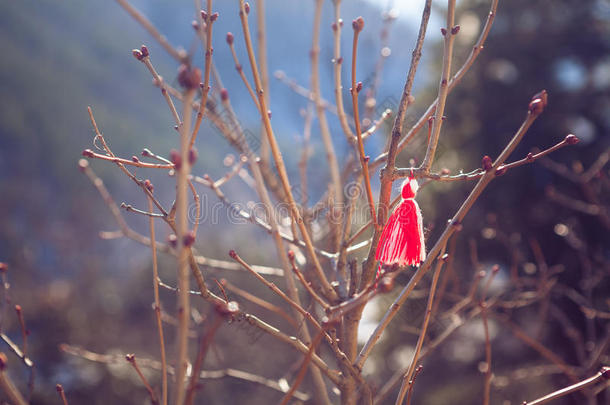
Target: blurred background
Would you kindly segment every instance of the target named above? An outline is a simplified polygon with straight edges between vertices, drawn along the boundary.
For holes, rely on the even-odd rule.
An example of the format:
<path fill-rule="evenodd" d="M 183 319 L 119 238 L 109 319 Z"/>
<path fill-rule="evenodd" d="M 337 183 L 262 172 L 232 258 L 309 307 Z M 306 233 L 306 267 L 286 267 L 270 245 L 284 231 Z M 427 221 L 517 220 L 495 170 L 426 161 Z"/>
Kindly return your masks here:
<path fill-rule="evenodd" d="M 76 166 L 82 150 L 95 147 L 86 107 L 91 106 L 102 132 L 117 155 L 128 158 L 146 147 L 166 157 L 178 139 L 169 110 L 143 65 L 132 58 L 131 49 L 146 43 L 158 72 L 175 87 L 177 65 L 116 2 L 25 0 L 0 2 L 0 259 L 8 264 L 9 303 L 1 321 L 2 331 L 19 344 L 22 336 L 12 305 L 21 304 L 29 332 L 28 353 L 37 365 L 32 404 L 58 403 L 53 385 L 62 383 L 72 404 L 148 403 L 148 396 L 127 364 L 98 364 L 59 351 L 62 342 L 104 354 L 135 352 L 139 357 L 158 358 L 152 299 L 150 251 L 129 239 L 100 240 L 99 232 L 119 229 L 99 194 Z M 609 363 L 610 265 L 608 153 L 610 149 L 610 6 L 609 0 L 501 0 L 496 20 L 482 54 L 449 98 L 436 169 L 448 168 L 454 173 L 479 167 L 482 155 L 497 156 L 521 123 L 532 95 L 546 88 L 550 103 L 510 160 L 520 159 L 534 148 L 546 149 L 573 132 L 582 142 L 552 154 L 549 159 L 513 170 L 492 183 L 467 217 L 455 247 L 453 294 L 464 293 L 477 271 L 498 263 L 501 269 L 493 284 L 494 291 L 511 288 L 511 273 L 534 277 L 545 269 L 557 280 L 547 304 L 512 312 L 512 319 L 586 377 Z M 266 1 L 272 119 L 292 178 L 296 181 L 307 99 L 273 76 L 275 72 L 308 88 L 314 1 Z M 359 49 L 358 76 L 367 89 L 377 85 L 371 116 L 376 119 L 384 108 L 394 108 L 399 100 L 419 24 L 423 1 L 344 0 L 341 15 L 347 23 L 361 14 L 366 22 Z M 484 357 L 480 323 L 463 329 L 426 360 L 414 394 L 417 404 L 480 403 L 483 378 L 478 366 Z M 568 384 L 569 380 L 512 335 L 494 323 L 492 404 L 517 404 Z M 238 367 L 273 379 L 290 378 L 300 357 L 288 349 L 270 362 L 267 354 L 279 344 L 267 337 L 241 336 L 230 325 L 223 328 L 206 368 Z M 278 265 L 270 238 L 251 225 L 231 223 L 225 207 L 213 221 L 201 223 L 197 248 L 206 257 L 226 260 L 228 249 L 237 249 L 251 264 Z M 224 37 L 227 31 L 235 32 L 237 52 L 245 66 L 246 60 L 235 0 L 214 4 L 221 17 L 214 26 L 214 59 L 243 127 L 260 134 L 257 112 L 238 77 Z M 195 13 L 192 2 L 133 0 L 134 4 L 175 44 L 190 52 L 196 65 L 202 66 L 202 51 L 191 25 Z M 420 323 L 408 306 L 363 372 L 378 388 L 409 362 L 415 337 L 404 329 Z M 415 85 L 416 105 L 407 113 L 406 124 L 414 123 L 436 96 L 442 51 L 440 31 L 446 4 L 436 0 Z M 447 183 L 427 187 L 419 197 L 429 240 L 433 242 L 473 184 Z M 261 404 L 278 401 L 277 391 L 225 377 L 203 383 L 210 404 L 242 403 Z M 460 0 L 456 20 L 462 27 L 456 42 L 454 70 L 465 60 L 485 21 L 490 1 Z M 218 178 L 228 170 L 223 163 L 232 150 L 215 129 L 205 124 L 198 140 L 200 158 L 192 171 Z M 116 201 L 146 207 L 140 192 L 111 163 L 91 161 Z M 322 17 L 320 66 L 322 97 L 334 101 L 332 78 L 332 2 L 326 0 Z M 308 198 L 316 202 L 325 191 L 328 175 L 318 124 L 313 120 Z M 268 292 L 245 275 L 208 270 L 215 277 L 224 277 L 243 288 L 271 299 Z M 153 179 L 159 199 L 169 206 L 174 192 L 170 177 L 145 173 Z M 237 178 L 224 189 L 231 200 L 246 204 L 255 197 Z M 362 330 L 364 340 L 391 298 L 385 297 L 370 306 Z M 349 150 L 336 117 L 329 116 L 334 145 L 342 162 Z M 390 127 L 386 125 L 366 143 L 367 155 L 382 153 Z M 399 154 L 399 167 L 423 158 L 424 144 L 416 142 Z M 10 374 L 24 390 L 29 374 L 15 356 L 9 356 Z M 132 228 L 147 234 L 147 219 L 123 212 Z M 173 259 L 161 257 L 161 277 L 174 283 Z M 351 30 L 348 23 L 342 37 L 343 57 L 351 56 Z M 344 68 L 345 105 L 350 113 L 348 70 Z M 165 308 L 174 309 L 173 293 L 161 291 Z M 556 401 L 565 404 L 584 403 L 584 397 L 575 396 Z M 610 404 L 610 393 L 601 393 L 593 403 Z M 204 203 L 215 204 L 216 196 L 202 189 Z M 248 310 L 273 320 L 273 315 L 245 304 Z M 197 301 L 197 309 L 204 318 L 210 309 Z M 408 302 L 421 310 L 425 299 Z M 167 230 L 158 226 L 160 240 L 167 238 Z M 378 194 L 378 175 L 374 172 L 374 195 Z M 171 343 L 172 327 L 165 328 Z M 375 69 L 383 69 L 375 82 Z"/>

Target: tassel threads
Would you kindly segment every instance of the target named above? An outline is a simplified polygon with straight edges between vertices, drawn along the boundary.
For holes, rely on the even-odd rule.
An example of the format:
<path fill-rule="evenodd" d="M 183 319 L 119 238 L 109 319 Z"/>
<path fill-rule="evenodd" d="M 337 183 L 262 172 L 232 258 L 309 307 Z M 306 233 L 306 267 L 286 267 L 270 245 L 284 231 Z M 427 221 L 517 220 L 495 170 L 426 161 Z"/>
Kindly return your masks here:
<path fill-rule="evenodd" d="M 380 266 L 396 264 L 400 266 L 417 265 L 425 260 L 426 255 L 425 248 L 423 230 L 423 222 L 420 208 L 414 198 L 418 189 L 418 182 L 411 177 L 402 184 L 401 194 L 403 199 L 399 206 L 393 212 L 383 230 L 376 252 L 376 259 L 380 262 Z"/>

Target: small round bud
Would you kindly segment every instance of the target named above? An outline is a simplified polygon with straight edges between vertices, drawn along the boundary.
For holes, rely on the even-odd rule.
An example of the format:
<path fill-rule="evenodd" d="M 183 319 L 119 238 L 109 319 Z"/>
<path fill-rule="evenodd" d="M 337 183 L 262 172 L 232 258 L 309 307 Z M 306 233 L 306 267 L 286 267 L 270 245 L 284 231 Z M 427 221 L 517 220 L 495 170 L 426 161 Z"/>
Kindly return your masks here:
<path fill-rule="evenodd" d="M 215 309 L 219 315 L 224 316 L 233 316 L 239 313 L 240 309 L 239 310 L 239 305 L 236 301 L 231 301 L 227 303 L 220 303 L 215 306 Z"/>
<path fill-rule="evenodd" d="M 144 157 L 148 157 L 152 156 L 152 152 L 148 149 L 146 148 L 144 148 L 141 153 L 142 156 Z"/>
<path fill-rule="evenodd" d="M 294 251 L 290 250 L 288 250 L 287 254 L 290 261 L 294 261 L 295 259 L 295 255 Z"/>
<path fill-rule="evenodd" d="M 534 154 L 531 152 L 529 152 L 526 156 L 526 160 L 529 161 L 533 161 L 534 159 Z"/>
<path fill-rule="evenodd" d="M 362 82 L 358 82 L 356 86 L 356 91 L 359 92 L 361 91 L 363 86 Z"/>
<path fill-rule="evenodd" d="M 446 28 L 442 28 L 440 29 L 442 36 L 446 36 L 447 32 Z"/>
<path fill-rule="evenodd" d="M 461 222 L 459 221 L 453 221 L 451 225 L 455 228 L 456 232 L 460 232 L 463 228 L 463 226 Z"/>
<path fill-rule="evenodd" d="M 600 371 L 600 373 L 603 375 L 601 376 L 607 380 L 610 380 L 610 367 L 602 367 L 602 368 Z"/>
<path fill-rule="evenodd" d="M 180 154 L 176 149 L 172 149 L 170 152 L 170 160 L 174 165 L 177 170 L 179 170 L 181 166 L 181 158 Z"/>
<path fill-rule="evenodd" d="M 485 155 L 482 159 L 482 166 L 483 170 L 487 171 L 491 170 L 493 163 L 491 158 L 487 155 Z"/>
<path fill-rule="evenodd" d="M 230 32 L 229 31 L 226 35 L 226 41 L 229 45 L 233 44 L 234 40 L 234 35 Z"/>
<path fill-rule="evenodd" d="M 208 15 L 206 11 L 205 10 L 201 10 L 200 15 L 201 13 L 201 17 L 204 22 L 207 22 L 208 20 Z"/>
<path fill-rule="evenodd" d="M 79 170 L 84 171 L 89 166 L 89 162 L 85 159 L 80 159 L 78 163 L 79 167 Z"/>
<path fill-rule="evenodd" d="M 244 5 L 244 9 L 247 15 L 248 13 L 249 15 L 250 10 L 250 6 L 248 2 L 247 1 Z"/>
<path fill-rule="evenodd" d="M 360 16 L 353 20 L 352 25 L 353 29 L 358 32 L 363 30 L 364 26 L 364 21 L 363 17 Z"/>
<path fill-rule="evenodd" d="M 92 158 L 94 157 L 94 152 L 90 149 L 86 149 L 82 151 L 82 156 Z"/>
<path fill-rule="evenodd" d="M 458 25 L 454 25 L 456 26 L 452 27 L 451 32 L 452 35 L 456 35 L 460 30 L 460 26 Z"/>
<path fill-rule="evenodd" d="M 132 354 L 126 354 L 125 357 L 126 361 L 131 362 L 129 363 L 134 363 L 135 361 L 135 354 L 134 354 L 130 353 Z"/>
<path fill-rule="evenodd" d="M 449 175 L 451 173 L 450 169 L 446 168 L 443 168 L 441 171 L 441 175 Z"/>
<path fill-rule="evenodd" d="M 201 70 L 198 68 L 193 68 L 186 64 L 181 64 L 178 70 L 178 81 L 181 86 L 187 89 L 194 89 L 198 87 L 201 80 Z"/>
<path fill-rule="evenodd" d="M 167 239 L 168 239 L 168 243 L 172 248 L 176 248 L 177 246 L 177 238 L 175 234 L 170 234 Z"/>
<path fill-rule="evenodd" d="M 229 256 L 234 259 L 238 258 L 237 257 L 237 254 L 235 250 L 231 249 L 229 252 Z"/>
<path fill-rule="evenodd" d="M 138 157 L 134 155 L 133 154 L 131 158 L 132 162 L 136 163 L 140 163 L 140 161 Z"/>
<path fill-rule="evenodd" d="M 216 13 L 213 13 L 210 20 L 212 21 L 210 22 L 215 22 L 218 18 L 219 17 L 219 13 L 218 12 L 214 12 Z"/>
<path fill-rule="evenodd" d="M 189 247 L 193 245 L 196 239 L 196 236 L 194 232 L 193 231 L 189 231 L 183 238 L 183 244 L 185 247 Z"/>
<path fill-rule="evenodd" d="M 329 329 L 334 329 L 340 325 L 340 318 L 334 317 L 336 318 L 330 318 L 326 316 L 324 316 L 321 320 L 320 324 L 322 328 L 326 330 Z"/>
<path fill-rule="evenodd" d="M 199 31 L 200 25 L 199 27 L 199 22 L 195 20 L 194 19 L 191 23 L 192 28 L 196 31 Z"/>
<path fill-rule="evenodd" d="M 536 99 L 532 101 L 531 101 L 528 107 L 528 111 L 532 114 L 533 114 L 537 115 L 542 113 L 544 109 L 544 107 L 543 103 L 540 99 Z"/>
<path fill-rule="evenodd" d="M 64 392 L 63 386 L 60 384 L 56 384 L 56 390 L 59 394 L 60 393 Z"/>
<path fill-rule="evenodd" d="M 337 64 L 342 64 L 343 60 L 343 57 L 339 57 L 336 61 Z"/>
<path fill-rule="evenodd" d="M 272 114 L 271 110 L 268 110 L 267 113 L 269 119 L 271 119 L 272 115 Z"/>
<path fill-rule="evenodd" d="M 337 31 L 338 27 L 336 22 L 333 22 L 331 25 L 331 27 L 333 31 Z"/>
<path fill-rule="evenodd" d="M 444 262 L 445 263 L 447 263 L 449 259 L 450 255 L 446 253 L 444 254 L 440 257 L 440 260 Z"/>
<path fill-rule="evenodd" d="M 152 193 L 153 193 L 154 189 L 154 187 L 152 183 L 149 179 L 147 179 L 144 181 L 144 185 L 147 190 Z"/>
<path fill-rule="evenodd" d="M 189 151 L 188 160 L 189 158 L 189 164 L 192 165 L 197 161 L 198 157 L 198 152 L 196 148 L 194 147 L 192 147 Z"/>
<path fill-rule="evenodd" d="M 568 134 L 565 138 L 564 140 L 568 145 L 572 145 L 576 144 L 580 142 L 580 139 L 576 136 L 572 134 Z"/>
<path fill-rule="evenodd" d="M 220 94 L 221 101 L 225 102 L 229 100 L 229 94 L 227 89 L 226 88 L 222 88 L 224 89 L 221 89 Z"/>
<path fill-rule="evenodd" d="M 137 60 L 142 61 L 144 57 L 141 51 L 137 49 L 133 49 L 132 52 L 132 54 Z"/>
<path fill-rule="evenodd" d="M 146 45 L 141 45 L 141 46 L 140 50 L 144 58 L 149 56 L 149 51 Z"/>
<path fill-rule="evenodd" d="M 0 352 L 0 371 L 4 371 L 6 369 L 8 360 L 6 355 L 4 353 Z"/>

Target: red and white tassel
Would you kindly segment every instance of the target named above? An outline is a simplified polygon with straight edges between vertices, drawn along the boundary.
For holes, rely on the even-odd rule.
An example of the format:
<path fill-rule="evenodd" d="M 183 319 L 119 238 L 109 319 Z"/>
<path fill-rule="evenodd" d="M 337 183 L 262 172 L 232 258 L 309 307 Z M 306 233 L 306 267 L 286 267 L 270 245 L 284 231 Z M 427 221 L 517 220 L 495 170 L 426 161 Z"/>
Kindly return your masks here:
<path fill-rule="evenodd" d="M 423 228 L 423 223 L 421 211 L 417 203 L 414 199 L 418 189 L 418 184 L 416 179 L 411 177 L 403 182 L 401 189 L 402 200 L 399 206 L 395 209 L 385 225 L 376 250 L 376 260 L 380 261 L 380 266 L 378 270 L 378 277 L 381 270 L 381 265 L 389 265 L 398 264 L 399 266 L 418 265 L 425 260 L 426 256 Z"/>

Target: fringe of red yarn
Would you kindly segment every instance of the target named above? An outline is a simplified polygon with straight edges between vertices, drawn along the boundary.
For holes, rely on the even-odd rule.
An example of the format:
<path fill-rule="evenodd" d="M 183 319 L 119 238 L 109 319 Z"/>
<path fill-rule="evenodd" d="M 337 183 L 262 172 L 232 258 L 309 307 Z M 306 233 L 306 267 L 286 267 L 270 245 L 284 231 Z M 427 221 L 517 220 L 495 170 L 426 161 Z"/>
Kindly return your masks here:
<path fill-rule="evenodd" d="M 417 203 L 413 198 L 409 198 L 402 201 L 400 205 L 396 208 L 388 220 L 382 233 L 376 252 L 376 259 L 383 265 L 387 265 L 398 264 L 399 266 L 416 265 L 425 260 L 426 255 L 425 250 L 422 219 L 421 212 Z M 381 269 L 381 264 L 378 272 L 378 276 Z"/>

